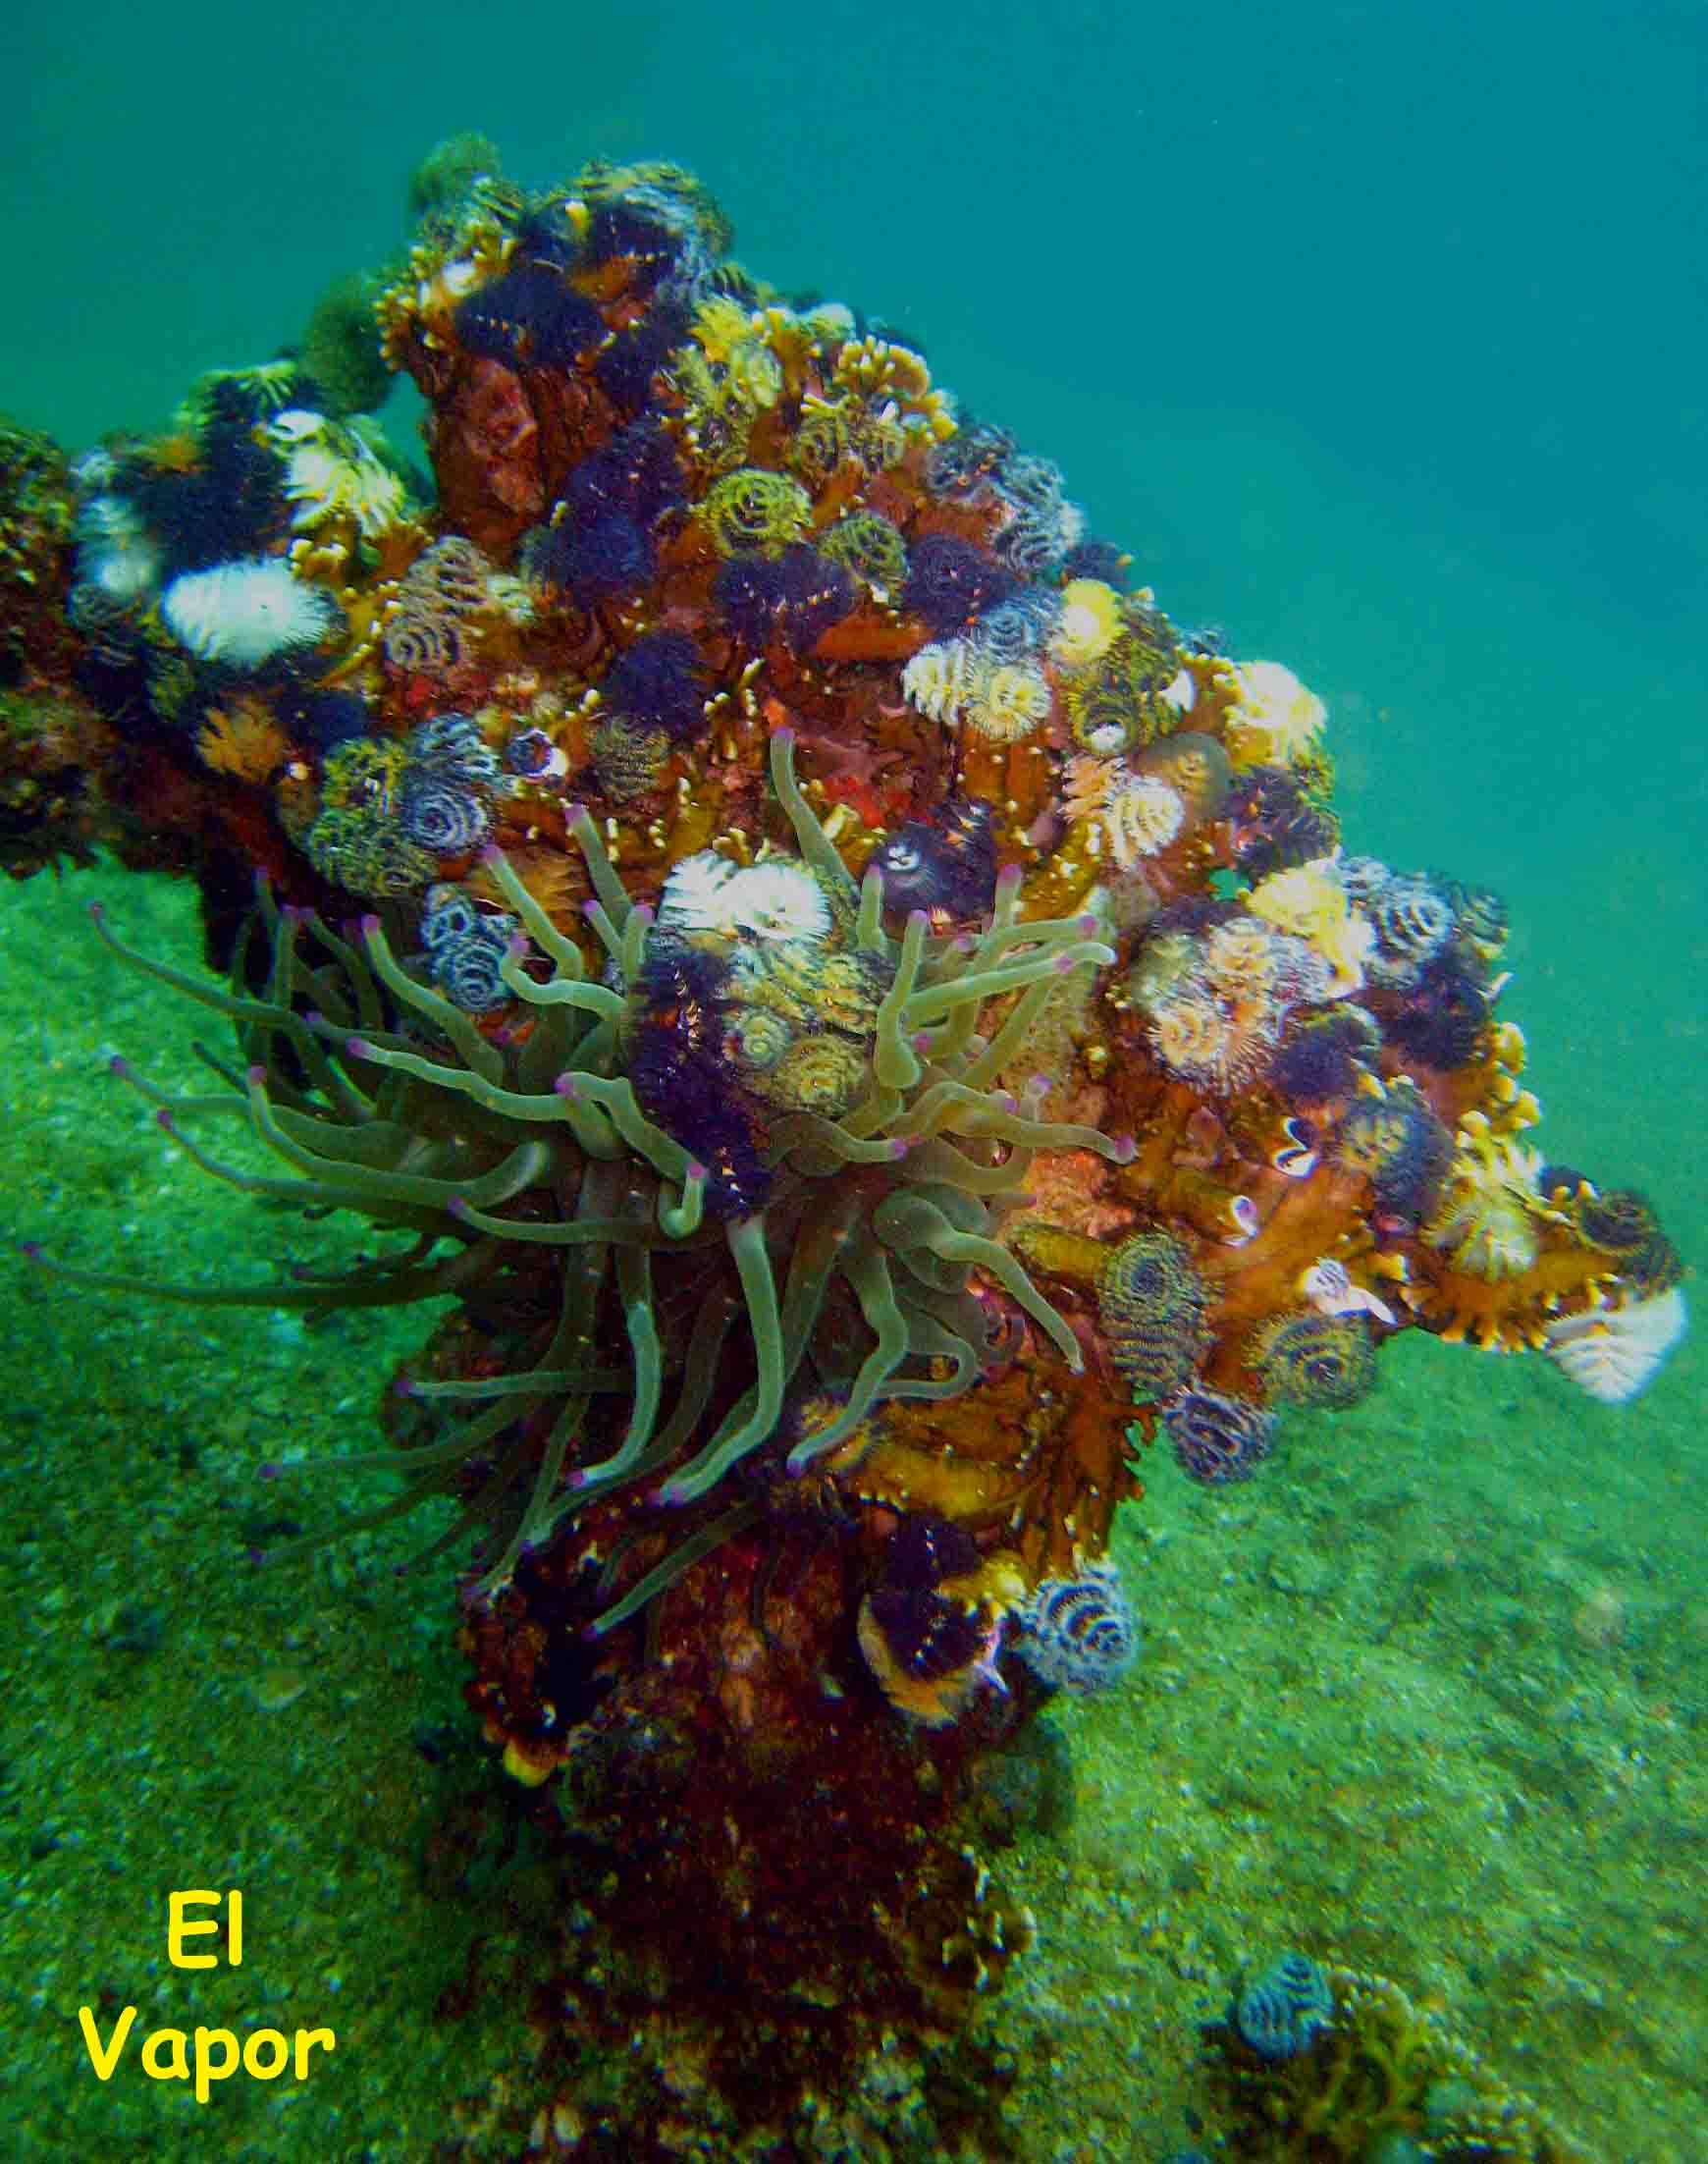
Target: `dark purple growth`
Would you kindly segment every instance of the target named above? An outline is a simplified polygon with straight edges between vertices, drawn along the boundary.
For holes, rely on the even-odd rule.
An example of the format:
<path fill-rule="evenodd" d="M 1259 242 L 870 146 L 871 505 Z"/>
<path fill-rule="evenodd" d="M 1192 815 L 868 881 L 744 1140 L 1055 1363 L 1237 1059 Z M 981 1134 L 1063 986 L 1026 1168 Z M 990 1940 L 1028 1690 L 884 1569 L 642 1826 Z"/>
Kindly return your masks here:
<path fill-rule="evenodd" d="M 569 286 L 557 268 L 549 262 L 524 261 L 465 298 L 455 309 L 456 339 L 467 352 L 517 368 L 568 365 L 604 339 L 606 326 L 597 308 Z"/>
<path fill-rule="evenodd" d="M 705 1208 L 715 1217 L 745 1217 L 764 1206 L 773 1178 L 762 1163 L 750 1118 L 731 1083 L 731 1071 L 722 1051 L 726 1028 L 723 991 L 727 973 L 724 963 L 678 941 L 656 941 L 633 990 L 644 1017 L 634 1037 L 627 1072 L 645 1113 L 708 1168 Z"/>
<path fill-rule="evenodd" d="M 629 284 L 637 290 L 649 290 L 668 272 L 681 252 L 682 239 L 662 220 L 631 204 L 615 203 L 598 208 L 590 219 L 583 243 L 586 260 L 596 264 L 626 256 L 635 268 Z"/>
<path fill-rule="evenodd" d="M 936 821 L 909 821 L 891 834 L 871 861 L 882 875 L 884 908 L 908 912 L 918 908 L 958 920 L 984 916 L 993 905 L 997 868 L 989 807 L 974 800 L 950 798 Z"/>
<path fill-rule="evenodd" d="M 273 455 L 256 441 L 257 410 L 251 394 L 237 382 L 216 383 L 207 394 L 207 414 L 197 432 L 198 465 L 192 472 L 160 469 L 141 461 L 127 461 L 121 472 L 120 490 L 163 547 L 168 576 L 253 555 L 287 527 L 290 509 L 280 487 L 280 468 Z"/>
<path fill-rule="evenodd" d="M 758 650 L 776 639 L 798 654 L 809 650 L 822 633 L 850 613 L 857 598 L 853 582 L 846 571 L 805 544 L 795 544 L 774 559 L 752 555 L 737 556 L 722 566 L 714 583 L 714 600 L 729 627 L 743 643 Z"/>
<path fill-rule="evenodd" d="M 694 640 L 684 633 L 665 631 L 643 634 L 619 658 L 600 686 L 604 709 L 664 730 L 677 742 L 697 734 L 703 721 L 706 690 L 698 673 L 698 650 Z"/>
<path fill-rule="evenodd" d="M 971 1535 L 951 1521 L 923 1513 L 905 1518 L 889 1542 L 883 1561 L 886 1588 L 916 1593 L 933 1592 L 942 1581 L 967 1575 L 979 1565 L 980 1552 Z"/>
<path fill-rule="evenodd" d="M 1417 984 L 1384 1019 L 1384 1036 L 1414 1061 L 1445 1071 L 1461 1066 L 1474 1056 L 1487 1019 L 1488 1007 L 1482 986 L 1449 954 L 1426 967 Z"/>
<path fill-rule="evenodd" d="M 315 749 L 324 752 L 366 732 L 370 718 L 367 703 L 360 695 L 346 689 L 307 691 L 282 702 L 282 715 L 294 732 Z"/>
<path fill-rule="evenodd" d="M 947 534 L 928 534 L 913 547 L 904 597 L 906 611 L 923 619 L 936 637 L 948 637 L 972 628 L 982 615 L 1012 595 L 1017 581 L 974 545 Z"/>
<path fill-rule="evenodd" d="M 527 564 L 535 576 L 547 583 L 564 587 L 582 608 L 650 583 L 656 569 L 656 551 L 650 538 L 633 519 L 619 513 L 609 513 L 581 521 L 571 514 L 556 524 L 538 530 L 527 548 Z"/>
<path fill-rule="evenodd" d="M 979 1654 L 986 1634 L 978 1612 L 928 1592 L 911 1592 L 897 1588 L 882 1588 L 869 1596 L 869 1610 L 899 1669 L 918 1682 L 934 1682 L 963 1670 Z"/>
<path fill-rule="evenodd" d="M 1261 766 L 1243 778 L 1229 811 L 1235 830 L 1235 860 L 1240 869 L 1254 881 L 1281 869 L 1297 866 L 1332 852 L 1338 840 L 1338 827 L 1330 814 L 1307 798 L 1293 776 L 1281 768 Z"/>
<path fill-rule="evenodd" d="M 599 351 L 594 362 L 594 375 L 601 389 L 622 412 L 633 414 L 642 411 L 651 397 L 654 378 L 672 351 L 685 339 L 690 319 L 686 311 L 662 300 L 640 321 L 615 335 Z"/>
<path fill-rule="evenodd" d="M 562 496 L 567 520 L 588 520 L 614 513 L 622 514 L 650 530 L 665 514 L 684 501 L 687 487 L 671 441 L 655 420 L 638 420 L 617 431 L 604 446 L 579 461 L 568 475 Z"/>
<path fill-rule="evenodd" d="M 1373 1035 L 1366 1020 L 1345 1009 L 1306 1020 L 1273 1055 L 1270 1066 L 1271 1083 L 1289 1105 L 1317 1107 L 1351 1096 L 1359 1080 L 1361 1054 L 1373 1051 Z"/>
<path fill-rule="evenodd" d="M 1120 592 L 1125 592 L 1131 559 L 1113 544 L 1099 538 L 1088 537 L 1068 552 L 1062 563 L 1063 575 L 1068 579 L 1084 578 L 1100 580 Z"/>

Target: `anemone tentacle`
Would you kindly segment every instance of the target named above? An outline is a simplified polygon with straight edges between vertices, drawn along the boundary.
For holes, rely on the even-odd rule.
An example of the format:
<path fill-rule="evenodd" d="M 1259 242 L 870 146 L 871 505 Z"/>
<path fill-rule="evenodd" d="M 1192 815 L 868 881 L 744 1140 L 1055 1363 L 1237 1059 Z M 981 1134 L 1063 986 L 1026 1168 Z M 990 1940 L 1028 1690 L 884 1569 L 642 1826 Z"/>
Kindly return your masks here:
<path fill-rule="evenodd" d="M 1076 1371 L 1082 1358 L 1076 1335 L 995 1234 L 1040 1149 L 1086 1149 L 1122 1163 L 1132 1146 L 1085 1125 L 1042 1118 L 1041 1086 L 1015 1097 L 999 1079 L 1076 973 L 1113 959 L 1093 914 L 1023 921 L 1013 868 L 999 875 L 984 929 L 937 939 L 918 909 L 894 938 L 885 929 L 881 870 L 856 882 L 794 779 L 792 729 L 772 733 L 771 780 L 831 943 L 866 958 L 865 1083 L 847 1111 L 755 1109 L 751 1125 L 771 1188 L 764 1208 L 738 1211 L 663 1096 L 636 1093 L 634 1058 L 661 1027 L 648 1003 L 654 956 L 679 953 L 682 931 L 629 894 L 585 810 L 564 821 L 594 893 L 582 915 L 617 981 L 594 982 L 581 947 L 552 923 L 501 848 L 487 844 L 482 862 L 517 926 L 498 974 L 528 1027 L 490 1034 L 399 955 L 392 926 L 370 913 L 353 940 L 261 891 L 238 957 L 263 956 L 267 982 L 256 995 L 210 988 L 135 952 L 100 925 L 112 950 L 230 1020 L 245 1068 L 210 1063 L 234 1094 L 174 1099 L 123 1069 L 193 1163 L 263 1202 L 312 1212 L 347 1210 L 415 1236 L 399 1263 L 295 1285 L 210 1291 L 159 1286 L 163 1297 L 320 1307 L 392 1303 L 452 1292 L 481 1302 L 544 1268 L 557 1275 L 557 1322 L 507 1373 L 411 1385 L 421 1410 L 466 1408 L 447 1434 L 354 1461 L 403 1472 L 404 1493 L 355 1522 L 374 1525 L 435 1494 L 461 1497 L 449 1540 L 484 1525 L 493 1546 L 478 1583 L 494 1591 L 573 1512 L 642 1480 L 667 1514 L 716 1508 L 731 1473 L 775 1434 L 797 1378 L 816 1370 L 842 1403 L 787 1455 L 791 1476 L 849 1444 L 881 1400 L 951 1398 L 979 1380 L 981 1325 L 965 1299 L 975 1273 L 1001 1287 Z M 208 1151 L 180 1125 L 237 1112 L 293 1175 L 252 1175 Z M 601 1618 L 608 1628 L 705 1550 L 693 1524 L 682 1542 Z M 684 1345 L 662 1330 L 659 1301 L 710 1269 Z M 839 1282 L 867 1342 L 833 1352 L 821 1340 Z M 588 1359 L 609 1316 L 628 1355 L 624 1368 Z M 744 979 L 764 990 L 776 966 L 760 941 Z M 133 1291 L 129 1278 L 62 1270 L 70 1281 Z"/>

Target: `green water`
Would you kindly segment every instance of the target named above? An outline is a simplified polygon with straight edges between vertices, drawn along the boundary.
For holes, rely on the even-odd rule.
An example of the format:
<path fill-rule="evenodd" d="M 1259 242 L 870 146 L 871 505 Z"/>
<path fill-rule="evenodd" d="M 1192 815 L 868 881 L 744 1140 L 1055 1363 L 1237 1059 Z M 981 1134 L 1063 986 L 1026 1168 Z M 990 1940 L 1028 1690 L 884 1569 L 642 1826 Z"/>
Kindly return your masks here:
<path fill-rule="evenodd" d="M 1351 845 L 1498 886 L 1514 909 L 1512 1014 L 1527 1030 L 1548 1153 L 1652 1193 L 1687 1258 L 1706 1251 L 1701 1169 L 1708 653 L 1708 286 L 1703 279 L 1708 27 L 1698 7 L 971 8 L 517 9 L 122 10 L 104 3 L 5 26 L 0 407 L 72 443 L 160 417 L 200 368 L 271 354 L 334 274 L 398 248 L 403 175 L 440 135 L 479 126 L 530 181 L 598 153 L 668 155 L 698 170 L 735 219 L 738 254 L 768 278 L 846 296 L 919 341 L 965 405 L 1049 457 L 1177 620 L 1224 625 L 1233 652 L 1284 659 L 1327 699 Z M 1596 1409 L 1541 1363 L 1460 1354 L 1411 1337 L 1389 1351 L 1374 1400 L 1296 1431 L 1266 1480 L 1217 1500 L 1158 1470 L 1124 1545 L 1150 1650 L 1119 1697 L 1066 1716 L 1081 1797 L 1072 1828 L 1022 1848 L 1012 1875 L 1046 1926 L 991 2022 L 1020 2056 L 1019 2154 L 1157 2161 L 1185 2139 L 1192 2018 L 1213 1983 L 1254 1948 L 1293 1939 L 1442 1996 L 1461 2029 L 1607 2159 L 1700 2159 L 1708 1784 L 1699 1767 L 1708 1643 L 1701 1353 L 1690 1343 L 1635 1405 Z M 369 1544 L 288 1581 L 242 1568 L 263 1456 L 360 1443 L 388 1353 L 387 1330 L 73 1300 L 27 1283 L 0 1307 L 4 1507 L 0 1990 L 15 2095 L 4 2148 L 17 2155 L 428 2159 L 527 2064 L 510 1974 L 532 1957 L 498 1897 L 437 1854 L 429 1832 L 466 1772 L 441 1585 L 391 1575 L 403 1545 Z M 120 1047 L 167 1073 L 194 1027 L 91 943 L 80 904 L 100 893 L 145 945 L 194 956 L 188 896 L 103 871 L 7 893 L 0 932 L 7 1217 L 74 1259 L 185 1278 L 288 1266 L 296 1233 L 187 1178 L 101 1059 Z M 338 2054 L 304 2085 L 231 2083 L 207 2108 L 128 2069 L 98 2084 L 75 2026 L 89 2001 L 187 2023 L 337 2027 Z M 237 1884 L 250 1901 L 246 1966 L 204 1981 L 166 1964 L 164 1891 Z M 497 1920 L 486 1991 L 456 2020 L 443 2002 L 474 1934 Z"/>

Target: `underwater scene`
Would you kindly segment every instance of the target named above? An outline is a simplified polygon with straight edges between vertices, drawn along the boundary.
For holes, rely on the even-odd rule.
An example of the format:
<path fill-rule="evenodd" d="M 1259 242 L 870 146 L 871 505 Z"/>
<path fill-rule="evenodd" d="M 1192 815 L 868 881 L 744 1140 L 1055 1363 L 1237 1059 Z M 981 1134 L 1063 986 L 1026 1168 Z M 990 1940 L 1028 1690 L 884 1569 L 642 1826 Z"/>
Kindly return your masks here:
<path fill-rule="evenodd" d="M 181 10 L 170 27 L 100 1 L 78 21 L 14 25 L 1 220 L 23 277 L 0 333 L 0 1009 L 5 1052 L 0 1996 L 10 2051 L 5 2156 L 296 2164 L 1697 2164 L 1708 2155 L 1705 1403 L 1692 1267 L 1702 1252 L 1708 546 L 1707 24 L 1687 8 L 1144 8 L 655 11 Z"/>

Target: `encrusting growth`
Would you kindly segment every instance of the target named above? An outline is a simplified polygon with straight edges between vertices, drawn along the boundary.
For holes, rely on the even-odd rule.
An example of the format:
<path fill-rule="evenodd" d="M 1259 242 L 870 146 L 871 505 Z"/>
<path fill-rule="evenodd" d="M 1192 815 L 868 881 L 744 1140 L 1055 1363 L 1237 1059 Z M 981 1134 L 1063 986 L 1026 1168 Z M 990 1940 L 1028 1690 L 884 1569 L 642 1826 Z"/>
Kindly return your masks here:
<path fill-rule="evenodd" d="M 1375 1386 L 1384 1343 L 1413 1326 L 1496 1351 L 1535 1348 L 1598 1399 L 1635 1395 L 1685 1327 L 1681 1265 L 1643 1198 L 1543 1159 L 1520 1031 L 1499 1016 L 1506 912 L 1487 889 L 1345 852 L 1322 705 L 1289 671 L 1173 623 L 1117 547 L 1091 534 L 1058 467 L 958 410 L 920 355 L 832 300 L 793 302 L 728 258 L 729 222 L 679 167 L 592 162 L 560 187 L 522 189 L 472 135 L 431 163 L 406 266 L 341 284 L 312 328 L 335 384 L 292 358 L 204 377 L 161 437 L 114 437 L 74 463 L 20 434 L 0 462 L 0 571 L 15 618 L 0 727 L 0 860 L 18 876 L 111 841 L 127 864 L 194 872 L 223 984 L 107 945 L 227 1020 L 236 1048 L 188 1097 L 116 1067 L 202 1170 L 275 1209 L 353 1213 L 382 1236 L 358 1265 L 271 1285 L 147 1285 L 36 1258 L 65 1288 L 304 1309 L 450 1302 L 388 1402 L 395 1498 L 363 1523 L 450 1498 L 430 1550 L 455 1553 L 473 1704 L 509 1770 L 602 1828 L 620 1861 L 611 1925 L 655 1951 L 766 2095 L 831 2084 L 896 2024 L 954 2029 L 1027 1936 L 954 1836 L 966 1769 L 1052 1689 L 1116 1685 L 1139 1642 L 1107 1553 L 1145 1447 L 1160 1432 L 1187 1476 L 1213 1485 L 1257 1475 L 1278 1436 L 1329 1425 Z M 432 503 L 375 426 L 366 293 L 381 357 L 421 391 Z M 776 1795 L 814 1796 L 839 1829 L 835 1891 L 811 1834 L 778 1832 Z M 227 1162 L 216 1135 L 235 1115 L 283 1162 L 266 1177 Z M 803 2003 L 831 2014 L 774 2053 L 754 2037 Z"/>

